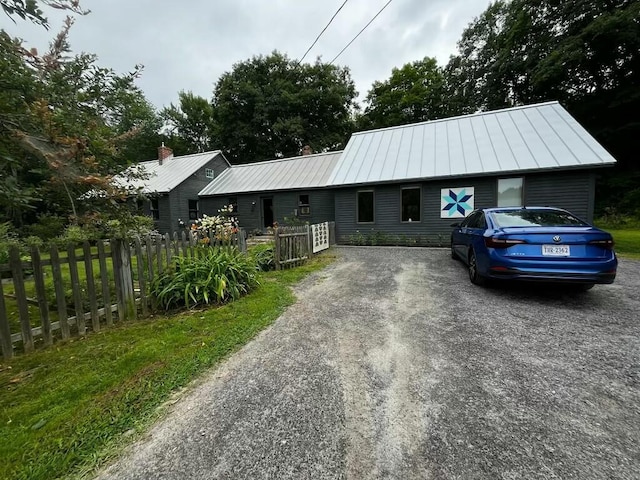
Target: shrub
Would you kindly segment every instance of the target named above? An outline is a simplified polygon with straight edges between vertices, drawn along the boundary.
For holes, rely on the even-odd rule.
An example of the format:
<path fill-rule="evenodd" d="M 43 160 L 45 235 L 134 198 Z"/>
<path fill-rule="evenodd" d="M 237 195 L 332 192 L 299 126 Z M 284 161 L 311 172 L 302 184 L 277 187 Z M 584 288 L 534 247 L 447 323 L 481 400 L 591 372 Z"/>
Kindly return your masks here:
<path fill-rule="evenodd" d="M 76 225 L 68 225 L 61 235 L 52 240 L 60 248 L 66 248 L 68 244 L 72 244 L 76 245 L 88 241 L 96 239 L 95 231 L 92 229 L 86 228 Z"/>
<path fill-rule="evenodd" d="M 104 235 L 107 238 L 121 238 L 130 239 L 137 236 L 144 237 L 148 235 L 157 233 L 154 229 L 154 222 L 151 216 L 132 216 L 129 218 L 125 218 L 108 220 L 104 228 Z"/>
<path fill-rule="evenodd" d="M 0 264 L 5 264 L 9 262 L 9 253 L 10 247 L 18 244 L 17 240 L 12 233 L 12 226 L 10 222 L 0 223 Z"/>
<path fill-rule="evenodd" d="M 266 243 L 268 244 L 263 244 L 252 247 L 250 253 L 253 260 L 256 266 L 257 270 L 262 271 L 270 271 L 275 269 L 275 262 L 274 243 Z"/>
<path fill-rule="evenodd" d="M 246 256 L 232 248 L 221 248 L 197 247 L 195 256 L 177 257 L 174 265 L 154 280 L 151 291 L 161 305 L 168 309 L 183 306 L 190 307 L 203 304 L 219 304 L 238 299 L 242 295 L 246 293 L 257 284 L 255 273 L 255 264 Z"/>
<path fill-rule="evenodd" d="M 66 218 L 57 215 L 49 214 L 38 215 L 37 223 L 28 226 L 27 230 L 29 235 L 38 237 L 46 242 L 63 234 L 67 220 Z"/>

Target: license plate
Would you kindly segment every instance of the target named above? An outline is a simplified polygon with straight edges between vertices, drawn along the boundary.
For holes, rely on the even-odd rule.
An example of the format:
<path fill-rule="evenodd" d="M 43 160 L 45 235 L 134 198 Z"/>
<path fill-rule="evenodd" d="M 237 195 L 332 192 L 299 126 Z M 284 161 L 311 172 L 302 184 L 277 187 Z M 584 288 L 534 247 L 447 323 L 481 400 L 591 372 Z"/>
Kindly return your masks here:
<path fill-rule="evenodd" d="M 570 256 L 570 247 L 567 245 L 542 245 L 542 254 L 545 256 Z"/>

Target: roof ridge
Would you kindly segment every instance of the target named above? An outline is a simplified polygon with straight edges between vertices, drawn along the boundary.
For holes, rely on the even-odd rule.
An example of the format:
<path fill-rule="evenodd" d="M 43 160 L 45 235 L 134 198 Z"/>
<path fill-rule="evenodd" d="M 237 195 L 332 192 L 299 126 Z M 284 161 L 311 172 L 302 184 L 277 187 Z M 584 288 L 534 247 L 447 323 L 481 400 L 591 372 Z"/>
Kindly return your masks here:
<path fill-rule="evenodd" d="M 313 157 L 329 155 L 341 154 L 344 150 L 340 150 L 338 151 L 334 151 L 305 155 L 299 155 L 291 157 L 273 159 L 271 160 L 259 161 L 248 163 L 239 164 L 231 165 L 231 168 L 250 167 L 250 166 L 259 165 L 271 164 L 281 162 L 290 161 L 298 159 Z"/>
<path fill-rule="evenodd" d="M 172 160 L 190 157 L 207 155 L 208 154 L 220 154 L 223 152 L 220 150 L 213 150 L 209 151 L 178 156 L 172 155 L 162 160 Z M 146 160 L 136 163 L 139 164 L 152 163 L 156 163 L 160 160 L 156 158 L 157 159 Z"/>
<path fill-rule="evenodd" d="M 443 118 L 401 125 L 392 126 L 369 130 L 354 132 L 352 136 L 364 134 L 368 134 L 374 132 L 384 131 L 419 126 L 419 125 L 432 124 L 443 122 L 453 121 L 465 118 L 488 115 L 499 113 L 538 107 L 549 105 L 559 104 L 559 101 L 554 100 L 533 104 L 523 105 L 517 106 L 494 110 L 476 112 L 471 114 L 466 114 Z"/>

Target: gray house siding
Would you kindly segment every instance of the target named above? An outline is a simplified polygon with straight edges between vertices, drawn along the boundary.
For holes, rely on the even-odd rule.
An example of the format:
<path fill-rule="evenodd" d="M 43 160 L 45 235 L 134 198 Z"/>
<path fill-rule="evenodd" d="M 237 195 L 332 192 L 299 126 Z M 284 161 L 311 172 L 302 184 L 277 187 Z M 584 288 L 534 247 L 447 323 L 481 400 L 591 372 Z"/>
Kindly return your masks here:
<path fill-rule="evenodd" d="M 412 239 L 417 243 L 441 243 L 446 235 L 446 241 L 451 230 L 450 226 L 456 219 L 440 219 L 440 197 L 442 188 L 474 187 L 475 203 L 476 208 L 492 205 L 495 201 L 496 190 L 494 178 L 485 178 L 476 179 L 453 179 L 448 181 L 428 182 L 414 182 L 343 188 L 335 190 L 336 232 L 338 243 L 349 243 L 351 239 L 361 235 L 374 235 L 378 232 L 388 236 Z M 421 221 L 401 222 L 401 199 L 402 189 L 408 187 L 421 187 Z M 363 190 L 374 190 L 374 223 L 357 223 L 357 192 Z"/>
<path fill-rule="evenodd" d="M 160 219 L 155 222 L 156 229 L 161 233 L 173 233 L 179 229 L 178 220 L 184 221 L 186 225 L 189 225 L 189 200 L 198 200 L 198 194 L 204 187 L 210 183 L 212 179 L 206 177 L 206 169 L 213 169 L 215 178 L 229 166 L 221 155 L 216 155 L 212 160 L 167 194 L 161 195 L 159 205 L 159 213 Z M 202 206 L 199 204 L 199 216 L 201 216 Z"/>
<path fill-rule="evenodd" d="M 452 188 L 474 187 L 474 207 L 479 208 L 496 206 L 498 178 L 513 178 L 512 174 L 503 176 L 479 177 L 422 182 L 415 182 L 360 186 L 335 189 L 335 206 L 336 234 L 339 243 L 348 243 L 358 238 L 380 235 L 388 240 L 413 239 L 416 243 L 431 244 L 447 244 L 452 223 L 460 220 L 455 218 L 440 218 L 441 200 L 441 189 Z M 564 208 L 589 221 L 593 219 L 594 190 L 595 180 L 594 173 L 587 171 L 537 173 L 519 176 L 524 178 L 524 205 L 549 206 Z M 401 193 L 403 188 L 421 186 L 421 221 L 401 222 Z M 363 190 L 374 190 L 374 223 L 357 223 L 357 192 Z"/>
<path fill-rule="evenodd" d="M 286 219 L 290 221 L 294 218 L 302 222 L 307 222 L 311 224 L 334 220 L 335 214 L 333 191 L 325 190 L 311 189 L 281 192 L 264 192 L 235 195 L 237 202 L 236 216 L 241 227 L 250 233 L 256 230 L 265 231 L 262 208 L 263 204 L 262 199 L 270 197 L 273 201 L 273 209 L 274 221 L 283 224 L 287 223 Z M 231 195 L 222 195 L 222 196 L 200 197 L 201 213 L 209 215 L 216 215 L 219 209 L 228 204 Z M 310 215 L 302 215 L 298 203 L 300 194 L 309 194 Z"/>
<path fill-rule="evenodd" d="M 589 222 L 593 222 L 593 215 L 595 191 L 595 173 L 588 171 L 568 171 L 565 172 L 533 174 L 525 176 L 524 191 L 525 205 L 550 206 L 566 209 Z"/>

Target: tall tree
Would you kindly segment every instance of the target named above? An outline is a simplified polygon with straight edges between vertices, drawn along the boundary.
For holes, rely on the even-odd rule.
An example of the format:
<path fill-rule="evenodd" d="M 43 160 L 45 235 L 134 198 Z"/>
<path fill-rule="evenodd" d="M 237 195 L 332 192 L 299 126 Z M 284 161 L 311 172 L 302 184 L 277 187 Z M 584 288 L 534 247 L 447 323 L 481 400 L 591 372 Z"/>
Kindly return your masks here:
<path fill-rule="evenodd" d="M 640 4 L 637 0 L 497 0 L 465 30 L 459 43 L 459 55 L 451 58 L 447 68 L 447 88 L 455 107 L 460 110 L 492 109 L 549 100 L 559 100 L 617 158 L 619 171 L 640 171 L 635 144 L 640 132 L 637 114 L 640 108 Z M 637 175 L 624 173 L 611 186 L 600 188 L 600 192 L 617 192 L 604 202 L 613 203 L 622 191 L 640 191 Z"/>
<path fill-rule="evenodd" d="M 10 38 L 4 32 L 0 32 L 0 64 L 9 67 L 0 69 L 0 84 L 7 87 L 0 96 L 0 170 L 3 174 L 0 185 L 0 209 L 17 225 L 34 220 L 35 213 L 55 213 L 65 215 L 76 221 L 83 215 L 101 211 L 108 215 L 127 213 L 118 203 L 110 200 L 127 194 L 111 182 L 111 175 L 120 171 L 126 163 L 117 148 L 120 143 L 132 138 L 136 132 L 132 130 L 124 131 L 124 127 L 136 110 L 131 105 L 143 105 L 146 100 L 134 83 L 140 68 L 126 75 L 118 75 L 111 70 L 97 66 L 95 56 L 87 54 L 71 56 L 67 38 L 73 20 L 68 18 L 63 29 L 52 42 L 50 50 L 44 55 L 25 50 L 19 41 Z M 98 190 L 108 192 L 107 196 L 85 196 L 89 192 Z"/>
<path fill-rule="evenodd" d="M 305 144 L 309 144 L 315 152 L 340 148 L 344 145 L 353 129 L 352 113 L 357 107 L 354 101 L 356 91 L 348 69 L 324 63 L 318 60 L 313 64 L 300 64 L 277 52 L 267 56 L 258 56 L 246 61 L 235 64 L 231 72 L 224 73 L 216 84 L 213 101 L 213 110 L 216 126 L 215 135 L 232 163 L 247 163 L 285 156 L 297 155 Z"/>
<path fill-rule="evenodd" d="M 214 147 L 212 142 L 214 127 L 213 108 L 210 102 L 206 99 L 189 92 L 180 91 L 179 96 L 179 103 L 176 107 L 173 103 L 162 111 L 162 116 L 167 124 L 170 138 L 169 144 L 177 154 L 187 154 L 207 151 Z"/>
<path fill-rule="evenodd" d="M 422 60 L 406 64 L 400 68 L 394 68 L 390 78 L 383 82 L 375 81 L 366 98 L 367 106 L 363 115 L 359 122 L 361 127 L 375 128 L 412 123 L 440 118 L 446 114 L 446 102 L 444 97 L 445 77 L 435 58 L 426 57 Z"/>

